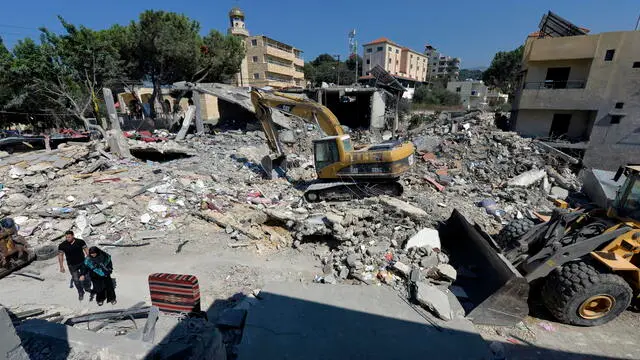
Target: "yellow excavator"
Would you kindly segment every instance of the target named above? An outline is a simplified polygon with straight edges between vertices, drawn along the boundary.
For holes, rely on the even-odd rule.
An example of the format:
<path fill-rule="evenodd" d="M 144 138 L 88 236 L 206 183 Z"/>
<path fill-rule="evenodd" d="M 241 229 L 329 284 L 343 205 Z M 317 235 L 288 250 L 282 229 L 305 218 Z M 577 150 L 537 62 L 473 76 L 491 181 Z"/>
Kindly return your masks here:
<path fill-rule="evenodd" d="M 517 219 L 507 225 L 494 238 L 477 226 L 472 226 L 461 213 L 455 210 L 440 230 L 443 249 L 449 253 L 452 264 L 459 269 L 469 270 L 474 276 L 459 276 L 454 284 L 464 290 L 464 300 L 468 316 L 474 323 L 496 325 L 514 325 L 529 313 L 528 298 L 530 294 L 539 295 L 544 306 L 560 322 L 580 326 L 597 326 L 611 321 L 631 305 L 638 305 L 640 293 L 640 165 L 628 165 L 620 168 L 613 178 L 617 183 L 622 175 L 626 176 L 611 205 L 606 208 L 595 205 L 584 206 L 578 209 L 555 209 L 549 220 L 538 224 L 526 219 Z"/>
<path fill-rule="evenodd" d="M 274 172 L 286 173 L 286 154 L 279 140 L 278 133 L 272 117 L 272 108 L 297 117 L 308 123 L 317 124 L 327 136 L 313 141 L 314 164 L 319 182 L 310 185 L 304 193 L 305 199 L 310 202 L 326 200 L 344 200 L 352 198 L 386 194 L 396 196 L 402 194 L 403 189 L 397 179 L 413 165 L 415 148 L 411 142 L 390 141 L 372 145 L 365 145 L 356 150 L 349 135 L 345 133 L 336 116 L 326 107 L 314 101 L 289 94 L 275 91 L 266 91 L 254 88 L 251 92 L 251 99 L 267 139 L 272 154 L 262 159 L 262 166 L 269 176 Z"/>

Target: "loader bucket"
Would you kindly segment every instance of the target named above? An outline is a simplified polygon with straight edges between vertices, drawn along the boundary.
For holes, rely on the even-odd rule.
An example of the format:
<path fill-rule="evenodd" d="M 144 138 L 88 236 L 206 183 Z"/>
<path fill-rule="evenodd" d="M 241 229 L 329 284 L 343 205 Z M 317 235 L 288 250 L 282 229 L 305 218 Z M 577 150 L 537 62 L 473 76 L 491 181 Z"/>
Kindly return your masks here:
<path fill-rule="evenodd" d="M 512 326 L 523 320 L 529 311 L 527 302 L 529 291 L 529 285 L 526 280 L 498 250 L 497 246 L 491 237 L 478 226 L 472 226 L 460 212 L 454 209 L 451 216 L 439 230 L 442 248 L 449 255 L 451 265 L 458 269 L 458 276 L 452 286 L 458 287 L 453 291 L 465 308 L 466 317 L 476 324 L 487 325 Z"/>
<path fill-rule="evenodd" d="M 261 161 L 261 165 L 266 174 L 268 179 L 271 179 L 287 175 L 286 174 L 286 156 L 282 156 L 274 157 L 268 155 L 263 157 Z"/>

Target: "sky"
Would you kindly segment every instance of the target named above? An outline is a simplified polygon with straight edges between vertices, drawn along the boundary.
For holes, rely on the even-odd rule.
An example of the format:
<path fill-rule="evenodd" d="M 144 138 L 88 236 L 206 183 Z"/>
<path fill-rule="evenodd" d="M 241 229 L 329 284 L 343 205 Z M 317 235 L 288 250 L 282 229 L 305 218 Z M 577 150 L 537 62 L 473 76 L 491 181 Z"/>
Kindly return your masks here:
<path fill-rule="evenodd" d="M 511 50 L 522 44 L 529 33 L 536 31 L 542 15 L 550 10 L 579 26 L 588 28 L 594 33 L 634 29 L 640 13 L 640 0 L 534 0 L 471 0 L 441 1 L 407 0 L 318 0 L 314 1 L 264 0 L 195 0 L 187 1 L 165 0 L 111 0 L 107 1 L 67 0 L 25 0 L 21 1 L 4 1 L 0 9 L 0 35 L 9 47 L 24 37 L 38 38 L 38 27 L 44 26 L 55 31 L 62 31 L 56 15 L 64 17 L 67 21 L 97 29 L 104 29 L 115 23 L 126 24 L 137 18 L 140 12 L 150 9 L 180 12 L 200 22 L 204 33 L 213 28 L 224 33 L 229 26 L 228 11 L 234 6 L 238 6 L 245 11 L 247 28 L 252 35 L 263 34 L 303 50 L 305 62 L 323 53 L 340 54 L 344 59 L 348 52 L 348 33 L 354 28 L 359 45 L 358 53 L 362 55 L 361 45 L 380 37 L 386 37 L 399 44 L 423 52 L 425 44 L 431 44 L 444 54 L 462 58 L 462 68 L 487 67 L 497 51 Z"/>

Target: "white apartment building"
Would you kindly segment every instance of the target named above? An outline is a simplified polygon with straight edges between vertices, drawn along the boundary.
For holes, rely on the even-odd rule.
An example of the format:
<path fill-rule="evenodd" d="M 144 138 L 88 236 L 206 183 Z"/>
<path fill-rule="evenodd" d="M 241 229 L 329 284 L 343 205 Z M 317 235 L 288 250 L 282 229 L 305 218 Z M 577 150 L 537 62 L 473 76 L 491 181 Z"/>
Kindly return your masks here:
<path fill-rule="evenodd" d="M 496 90 L 491 90 L 481 81 L 451 81 L 447 83 L 447 90 L 459 94 L 461 98 L 463 106 L 467 109 L 482 109 L 506 103 L 509 95 L 503 94 Z"/>
<path fill-rule="evenodd" d="M 427 80 L 442 78 L 447 78 L 453 80 L 457 80 L 458 78 L 460 67 L 460 59 L 458 58 L 447 56 L 441 53 L 434 47 L 426 44 L 424 53 L 428 58 L 429 66 L 429 71 L 427 75 Z"/>

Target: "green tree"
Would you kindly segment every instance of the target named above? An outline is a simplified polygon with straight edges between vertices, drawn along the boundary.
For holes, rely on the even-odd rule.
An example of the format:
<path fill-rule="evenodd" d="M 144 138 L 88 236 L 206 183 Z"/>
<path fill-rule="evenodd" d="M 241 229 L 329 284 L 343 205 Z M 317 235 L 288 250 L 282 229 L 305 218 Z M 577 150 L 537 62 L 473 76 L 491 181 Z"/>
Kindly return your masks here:
<path fill-rule="evenodd" d="M 310 81 L 315 85 L 319 85 L 323 82 L 341 85 L 350 85 L 356 82 L 355 71 L 355 58 L 350 58 L 345 61 L 339 61 L 330 54 L 322 54 L 310 62 L 306 63 L 304 68 L 305 78 Z M 362 59 L 358 56 L 358 62 L 359 74 L 361 74 L 362 68 Z"/>
<path fill-rule="evenodd" d="M 420 86 L 415 89 L 412 101 L 414 103 L 433 105 L 452 106 L 461 105 L 461 99 L 459 94 L 451 92 L 440 86 L 434 86 L 432 89 L 427 86 Z"/>
<path fill-rule="evenodd" d="M 162 112 L 161 95 L 161 86 L 189 78 L 198 71 L 199 48 L 200 43 L 198 34 L 200 29 L 199 23 L 190 19 L 184 15 L 170 12 L 148 10 L 140 14 L 139 21 L 130 23 L 132 38 L 131 42 L 132 52 L 128 60 L 132 63 L 127 66 L 133 79 L 144 78 L 152 82 L 153 88 L 151 99 L 153 115 Z"/>
<path fill-rule="evenodd" d="M 496 53 L 489 68 L 483 73 L 482 79 L 488 86 L 500 89 L 500 91 L 507 94 L 511 97 L 513 96 L 516 88 L 522 60 L 524 48 L 524 46 L 521 46 L 516 49 L 511 51 Z"/>
<path fill-rule="evenodd" d="M 483 73 L 484 72 L 480 70 L 462 69 L 461 69 L 459 73 L 459 74 L 458 78 L 463 81 L 468 79 L 477 80 L 482 80 Z"/>
<path fill-rule="evenodd" d="M 222 34 L 216 30 L 212 30 L 209 34 L 201 39 L 200 48 L 198 55 L 197 69 L 194 74 L 190 78 L 192 82 L 199 82 L 203 81 L 212 82 L 226 82 L 235 74 L 239 72 L 241 63 L 245 56 L 245 49 L 240 39 L 234 36 Z"/>

